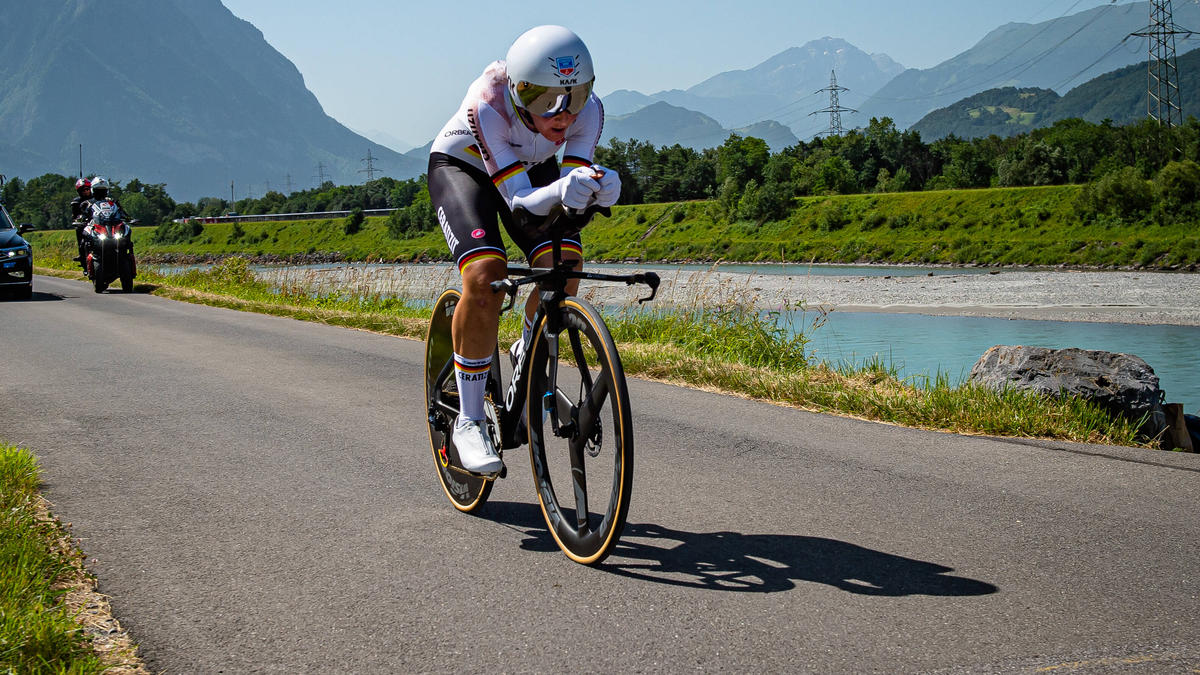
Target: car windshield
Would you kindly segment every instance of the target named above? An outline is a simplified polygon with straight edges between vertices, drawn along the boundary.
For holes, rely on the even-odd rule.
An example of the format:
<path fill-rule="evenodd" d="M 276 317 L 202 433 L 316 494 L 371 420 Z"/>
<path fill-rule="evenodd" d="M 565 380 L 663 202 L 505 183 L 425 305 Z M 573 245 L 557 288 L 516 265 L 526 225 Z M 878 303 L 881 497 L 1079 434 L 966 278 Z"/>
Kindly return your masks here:
<path fill-rule="evenodd" d="M 14 225 L 7 211 L 0 205 L 0 229 L 14 229 Z"/>

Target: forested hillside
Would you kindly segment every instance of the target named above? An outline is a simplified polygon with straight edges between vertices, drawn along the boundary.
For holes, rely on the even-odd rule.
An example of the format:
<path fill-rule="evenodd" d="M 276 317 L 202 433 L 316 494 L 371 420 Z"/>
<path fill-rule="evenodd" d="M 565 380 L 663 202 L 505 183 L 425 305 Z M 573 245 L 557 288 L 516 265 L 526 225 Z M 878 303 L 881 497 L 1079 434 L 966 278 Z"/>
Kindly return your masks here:
<path fill-rule="evenodd" d="M 1131 39 L 1130 34 L 1148 26 L 1150 13 L 1148 2 L 1107 3 L 1098 7 L 1036 24 L 1012 23 L 997 28 L 970 49 L 932 68 L 908 70 L 877 91 L 860 109 L 864 118 L 889 116 L 902 128 L 909 127 L 931 112 L 979 92 L 999 87 L 1046 88 L 1062 93 L 1096 76 L 1146 59 L 1145 42 Z M 1179 25 L 1194 28 L 1200 24 L 1200 4 L 1176 2 L 1174 6 L 1174 19 Z M 1200 43 L 1200 35 L 1180 35 L 1176 44 L 1180 52 L 1190 51 Z"/>
<path fill-rule="evenodd" d="M 1078 118 L 1097 123 L 1109 120 L 1120 125 L 1133 124 L 1147 116 L 1147 63 L 1141 63 L 1104 74 L 1076 87 L 1061 97 L 1051 89 L 1018 89 L 1010 87 L 989 90 L 966 98 L 954 104 L 930 113 L 912 127 L 923 139 L 932 141 L 951 135 L 969 139 L 992 135 L 1011 136 L 1069 118 Z M 1179 56 L 1177 60 L 1182 108 L 1185 114 L 1200 114 L 1200 48 Z"/>

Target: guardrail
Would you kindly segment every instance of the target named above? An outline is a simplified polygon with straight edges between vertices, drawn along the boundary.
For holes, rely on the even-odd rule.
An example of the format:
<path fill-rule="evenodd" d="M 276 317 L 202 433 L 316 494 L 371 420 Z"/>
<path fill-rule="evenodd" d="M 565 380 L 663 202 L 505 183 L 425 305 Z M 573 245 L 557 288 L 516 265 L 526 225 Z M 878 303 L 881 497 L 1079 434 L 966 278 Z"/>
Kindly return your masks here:
<path fill-rule="evenodd" d="M 296 220 L 329 219 L 349 216 L 352 212 L 351 210 L 338 211 L 288 213 L 214 216 L 216 217 L 194 217 L 183 219 L 175 219 L 176 222 L 196 221 L 206 223 L 288 221 Z M 361 212 L 366 216 L 386 216 L 398 209 L 365 209 Z"/>

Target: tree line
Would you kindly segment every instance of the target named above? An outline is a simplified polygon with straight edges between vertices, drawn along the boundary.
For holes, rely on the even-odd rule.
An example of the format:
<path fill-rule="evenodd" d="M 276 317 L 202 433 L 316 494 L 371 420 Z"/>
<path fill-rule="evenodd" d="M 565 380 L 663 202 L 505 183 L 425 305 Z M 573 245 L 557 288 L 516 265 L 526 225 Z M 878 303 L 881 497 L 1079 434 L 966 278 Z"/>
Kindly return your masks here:
<path fill-rule="evenodd" d="M 596 161 L 619 172 L 622 178 L 620 205 L 712 199 L 729 220 L 765 221 L 786 218 L 799 196 L 1074 184 L 1089 184 L 1081 207 L 1097 217 L 1136 218 L 1195 203 L 1192 191 L 1200 192 L 1200 123 L 1194 118 L 1170 130 L 1150 120 L 1124 126 L 1069 119 L 1013 137 L 995 136 L 966 140 L 951 136 L 926 144 L 914 130 L 900 130 L 885 117 L 841 136 L 821 137 L 772 153 L 764 140 L 732 134 L 721 146 L 700 151 L 679 145 L 657 147 L 645 141 L 614 139 L 596 151 Z M 336 186 L 329 181 L 317 188 L 285 195 L 276 191 L 234 202 L 210 196 L 191 203 L 172 200 L 162 184 L 147 184 L 135 179 L 123 186 L 114 183 L 112 191 L 130 214 L 144 224 L 156 225 L 178 219 L 217 216 L 233 211 L 245 215 L 394 208 L 386 226 L 393 237 L 404 238 L 437 228 L 424 177 L 400 181 L 386 177 L 359 185 Z M 29 222 L 39 229 L 68 227 L 74 178 L 49 174 L 26 181 L 14 178 L 3 187 L 3 200 L 17 222 Z"/>
<path fill-rule="evenodd" d="M 698 151 L 678 146 L 656 148 L 642 141 L 612 141 L 597 151 L 596 161 L 620 172 L 624 183 L 620 204 L 714 198 L 729 219 L 760 221 L 783 219 L 791 212 L 797 197 L 881 192 L 1084 184 L 1112 193 L 1126 188 L 1137 195 L 1138 207 L 1124 215 L 1133 216 L 1146 211 L 1143 198 L 1154 191 L 1153 180 L 1172 162 L 1172 181 L 1180 191 L 1200 155 L 1200 124 L 1193 116 L 1182 126 L 1169 129 L 1149 120 L 1126 126 L 1069 119 L 1013 137 L 992 136 L 969 140 L 951 136 L 926 144 L 917 131 L 897 129 L 891 119 L 872 119 L 867 127 L 838 136 L 816 138 L 772 153 L 762 139 L 732 135 L 720 147 Z"/>
<path fill-rule="evenodd" d="M 177 202 L 166 193 L 165 184 L 146 184 L 135 178 L 123 185 L 117 181 L 111 181 L 110 194 L 118 200 L 129 215 L 144 225 L 156 225 L 175 220 L 221 216 L 233 212 L 248 215 L 275 213 L 305 213 L 325 211 L 344 211 L 409 207 L 423 193 L 428 201 L 424 177 L 402 181 L 386 177 L 360 185 L 337 186 L 327 181 L 320 187 L 285 195 L 277 191 L 269 191 L 262 197 L 231 201 L 216 197 L 205 197 L 194 202 Z M 76 195 L 74 178 L 51 173 L 27 181 L 15 178 L 6 182 L 0 196 L 16 222 L 33 224 L 37 229 L 63 229 L 71 226 L 70 202 Z"/>

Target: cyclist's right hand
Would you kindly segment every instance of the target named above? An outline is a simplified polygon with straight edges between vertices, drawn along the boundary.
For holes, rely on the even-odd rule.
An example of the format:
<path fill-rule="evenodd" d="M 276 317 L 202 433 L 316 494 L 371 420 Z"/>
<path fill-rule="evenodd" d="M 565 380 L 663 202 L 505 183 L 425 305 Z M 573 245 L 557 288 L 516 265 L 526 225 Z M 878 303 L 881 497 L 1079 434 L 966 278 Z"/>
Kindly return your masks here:
<path fill-rule="evenodd" d="M 585 209 L 591 202 L 596 192 L 600 190 L 600 184 L 593 176 L 593 170 L 589 167 L 577 167 L 557 181 L 558 194 L 564 207 L 575 209 Z"/>

